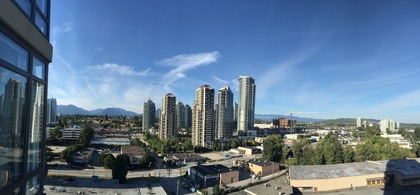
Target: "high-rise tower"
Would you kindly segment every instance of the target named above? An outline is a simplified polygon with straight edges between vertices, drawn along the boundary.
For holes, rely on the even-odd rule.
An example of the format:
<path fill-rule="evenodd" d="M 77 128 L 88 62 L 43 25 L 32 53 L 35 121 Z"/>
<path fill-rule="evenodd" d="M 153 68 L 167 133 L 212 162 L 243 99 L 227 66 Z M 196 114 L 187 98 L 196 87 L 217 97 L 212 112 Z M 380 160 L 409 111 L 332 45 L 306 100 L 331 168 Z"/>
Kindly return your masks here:
<path fill-rule="evenodd" d="M 191 107 L 187 104 L 185 106 L 185 114 L 186 128 L 187 130 L 191 129 L 192 125 L 192 111 Z"/>
<path fill-rule="evenodd" d="M 155 105 L 155 103 L 151 100 L 149 99 L 148 101 L 144 103 L 143 110 L 143 115 L 142 126 L 143 131 L 147 131 L 153 127 L 155 127 L 155 120 L 156 122 L 155 115 L 156 110 Z"/>
<path fill-rule="evenodd" d="M 196 146 L 210 147 L 211 143 L 214 139 L 214 121 L 215 117 L 214 106 L 214 89 L 208 85 L 204 85 L 196 90 L 196 98 L 193 105 L 192 112 L 192 144 Z"/>
<path fill-rule="evenodd" d="M 57 102 L 55 98 L 50 98 L 52 99 L 47 99 L 47 110 L 46 115 L 47 124 L 54 123 L 57 121 Z"/>
<path fill-rule="evenodd" d="M 180 130 L 185 128 L 186 127 L 185 122 L 186 124 L 185 119 L 186 116 L 185 111 L 185 107 L 183 103 L 179 101 L 178 102 L 176 106 L 177 118 L 177 129 Z"/>
<path fill-rule="evenodd" d="M 225 139 L 232 138 L 233 130 L 233 94 L 229 87 L 227 86 L 220 89 L 219 89 L 217 97 L 216 110 L 216 129 L 215 138 L 218 139 Z"/>
<path fill-rule="evenodd" d="M 178 134 L 177 124 L 176 109 L 176 98 L 173 94 L 169 93 L 163 97 L 162 100 L 162 106 L 160 112 L 159 138 L 162 139 L 167 139 L 176 138 Z"/>
<path fill-rule="evenodd" d="M 237 129 L 240 130 L 246 131 L 250 129 L 253 129 L 254 125 L 255 107 L 255 95 L 256 87 L 255 82 L 253 78 L 249 76 L 240 76 L 239 81 L 239 93 L 238 114 L 238 122 Z"/>

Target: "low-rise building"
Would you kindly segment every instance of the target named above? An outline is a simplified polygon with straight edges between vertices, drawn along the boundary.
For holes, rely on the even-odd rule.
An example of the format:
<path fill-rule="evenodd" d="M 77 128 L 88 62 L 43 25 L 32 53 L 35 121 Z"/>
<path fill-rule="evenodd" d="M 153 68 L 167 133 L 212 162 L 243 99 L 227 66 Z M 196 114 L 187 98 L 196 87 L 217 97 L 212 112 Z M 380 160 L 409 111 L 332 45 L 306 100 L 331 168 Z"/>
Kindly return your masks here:
<path fill-rule="evenodd" d="M 103 144 L 108 145 L 130 145 L 130 137 L 115 137 L 99 136 L 95 136 L 97 137 L 93 137 L 90 143 L 94 145 L 99 145 Z"/>
<path fill-rule="evenodd" d="M 252 159 L 248 161 L 248 167 L 251 173 L 253 173 L 254 175 L 263 176 L 261 177 L 266 176 L 275 173 L 279 171 L 279 163 L 275 162 L 267 161 L 268 160 L 259 159 L 255 158 L 257 159 Z"/>
<path fill-rule="evenodd" d="M 191 179 L 195 181 L 199 186 L 200 189 L 211 187 L 216 185 L 220 185 L 224 184 L 224 185 L 232 183 L 239 181 L 239 171 L 236 169 L 229 169 L 228 167 L 218 164 L 216 165 L 201 165 L 190 167 L 188 169 L 188 173 Z"/>
<path fill-rule="evenodd" d="M 138 146 L 121 146 L 121 154 L 126 154 L 130 159 L 130 164 L 133 165 L 137 165 L 141 164 L 141 159 L 143 156 L 145 152 L 144 149 Z"/>
<path fill-rule="evenodd" d="M 242 152 L 240 152 L 241 154 L 250 155 L 260 154 L 262 153 L 260 148 L 254 147 L 249 147 L 245 146 L 241 147 L 242 146 L 238 147 L 238 150 Z"/>
<path fill-rule="evenodd" d="M 169 154 L 165 157 L 164 158 L 165 161 L 169 161 L 170 160 L 175 162 L 178 164 L 186 164 L 190 162 L 202 162 L 206 161 L 207 158 L 206 158 L 194 153 L 171 153 L 173 154 Z"/>
<path fill-rule="evenodd" d="M 393 185 L 398 187 L 402 187 L 412 185 L 420 185 L 420 159 L 403 159 L 405 160 L 373 161 L 349 163 L 330 165 L 297 165 L 289 167 L 290 179 L 290 184 L 293 188 L 295 192 L 322 192 L 346 190 L 356 189 L 362 187 L 374 186 Z"/>
<path fill-rule="evenodd" d="M 73 155 L 72 160 L 75 163 L 82 165 L 87 165 L 91 159 L 92 155 L 93 155 L 94 149 L 92 148 L 86 148 L 81 151 Z"/>

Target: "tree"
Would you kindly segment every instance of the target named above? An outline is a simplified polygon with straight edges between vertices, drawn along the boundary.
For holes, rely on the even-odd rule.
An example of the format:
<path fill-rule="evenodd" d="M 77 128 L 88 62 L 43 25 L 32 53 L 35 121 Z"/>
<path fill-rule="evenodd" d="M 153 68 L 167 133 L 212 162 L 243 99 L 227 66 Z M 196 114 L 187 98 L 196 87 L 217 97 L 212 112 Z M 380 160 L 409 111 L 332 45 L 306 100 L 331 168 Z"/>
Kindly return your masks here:
<path fill-rule="evenodd" d="M 193 149 L 193 146 L 191 140 L 192 139 L 188 139 L 183 142 L 183 146 L 184 152 L 188 151 Z"/>
<path fill-rule="evenodd" d="M 219 195 L 220 193 L 220 186 L 216 184 L 213 188 L 213 194 L 215 195 Z"/>
<path fill-rule="evenodd" d="M 280 162 L 284 159 L 282 159 L 282 155 L 283 141 L 279 135 L 271 135 L 264 139 L 263 145 L 264 147 L 263 154 L 263 158 L 270 161 Z"/>
<path fill-rule="evenodd" d="M 48 131 L 49 135 L 49 137 L 57 139 L 57 138 L 61 138 L 62 136 L 62 132 L 59 126 L 55 127 L 55 128 Z"/>
<path fill-rule="evenodd" d="M 79 136 L 79 140 L 82 145 L 86 147 L 90 144 L 90 142 L 94 135 L 94 132 L 92 128 L 90 127 L 87 127 L 83 128 Z"/>
<path fill-rule="evenodd" d="M 53 150 L 49 147 L 47 147 L 46 152 L 46 161 L 49 162 L 53 161 L 54 159 L 53 153 L 52 152 Z"/>
<path fill-rule="evenodd" d="M 128 172 L 128 167 L 130 163 L 129 161 L 129 157 L 127 155 L 123 154 L 121 156 L 121 154 L 117 156 L 112 165 L 112 178 L 114 179 L 118 179 L 120 183 L 124 183 L 126 180 L 126 176 Z"/>
<path fill-rule="evenodd" d="M 238 146 L 238 142 L 235 140 L 234 139 L 231 143 L 231 148 L 237 148 Z"/>
<path fill-rule="evenodd" d="M 108 169 L 112 169 L 113 167 L 113 163 L 114 165 L 115 158 L 112 154 L 108 153 L 105 158 L 103 163 L 104 167 L 104 168 Z"/>
<path fill-rule="evenodd" d="M 343 154 L 343 162 L 345 163 L 349 163 L 354 162 L 354 156 L 355 154 L 352 147 L 348 145 L 344 147 Z"/>

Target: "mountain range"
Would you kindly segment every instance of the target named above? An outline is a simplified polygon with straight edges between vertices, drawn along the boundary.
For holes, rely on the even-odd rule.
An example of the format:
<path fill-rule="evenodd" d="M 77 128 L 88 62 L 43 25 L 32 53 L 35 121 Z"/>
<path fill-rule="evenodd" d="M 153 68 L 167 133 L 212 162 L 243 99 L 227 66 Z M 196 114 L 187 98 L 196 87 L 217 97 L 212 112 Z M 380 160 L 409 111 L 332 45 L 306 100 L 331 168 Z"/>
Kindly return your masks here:
<path fill-rule="evenodd" d="M 57 113 L 58 113 L 66 115 L 78 115 L 76 114 L 83 115 L 99 115 L 118 116 L 131 116 L 140 115 L 140 114 L 130 111 L 125 110 L 121 108 L 113 108 L 97 109 L 89 111 L 74 105 L 57 105 Z"/>
<path fill-rule="evenodd" d="M 121 108 L 110 108 L 90 110 L 91 111 L 72 105 L 57 105 L 57 112 L 61 114 L 68 115 L 97 115 L 120 116 L 129 116 L 142 115 L 137 113 L 130 111 L 125 110 Z M 297 120 L 299 122 L 310 122 L 317 123 L 315 122 L 330 123 L 356 123 L 356 118 L 350 118 L 328 119 L 323 119 L 307 118 L 303 117 L 293 116 L 293 120 Z M 269 121 L 273 119 L 280 118 L 291 118 L 291 115 L 271 114 L 255 114 L 255 118 L 260 120 Z M 364 119 L 371 122 L 376 122 L 379 120 L 371 119 Z"/>

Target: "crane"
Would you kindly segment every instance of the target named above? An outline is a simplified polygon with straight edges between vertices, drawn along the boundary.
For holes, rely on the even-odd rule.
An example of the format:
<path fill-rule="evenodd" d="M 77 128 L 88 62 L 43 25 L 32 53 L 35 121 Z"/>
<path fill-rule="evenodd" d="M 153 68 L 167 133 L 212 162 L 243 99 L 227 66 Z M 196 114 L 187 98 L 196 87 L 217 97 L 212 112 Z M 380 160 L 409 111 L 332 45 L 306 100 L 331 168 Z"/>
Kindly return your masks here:
<path fill-rule="evenodd" d="M 282 114 L 290 114 L 291 126 L 290 130 L 292 134 L 294 131 L 294 127 L 293 118 L 293 114 L 316 114 L 319 112 L 292 112 L 292 110 L 291 110 L 288 112 Z"/>

